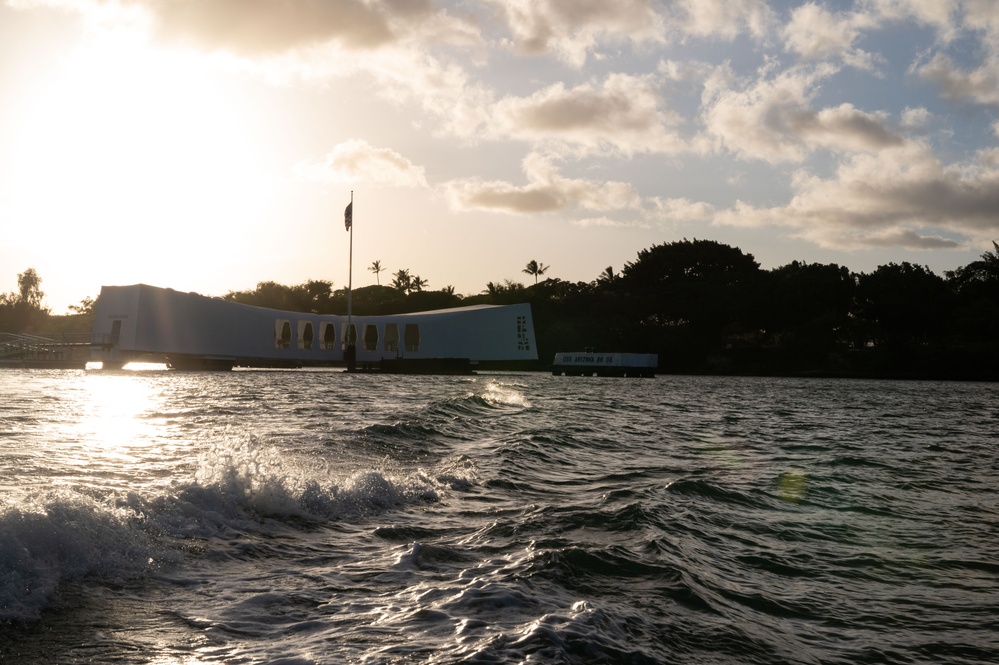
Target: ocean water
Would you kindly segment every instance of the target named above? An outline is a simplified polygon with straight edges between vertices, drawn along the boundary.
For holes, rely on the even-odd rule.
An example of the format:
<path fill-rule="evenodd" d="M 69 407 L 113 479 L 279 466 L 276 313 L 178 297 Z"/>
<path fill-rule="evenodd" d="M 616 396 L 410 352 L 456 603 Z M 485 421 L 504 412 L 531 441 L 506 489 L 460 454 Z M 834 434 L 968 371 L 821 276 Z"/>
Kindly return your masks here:
<path fill-rule="evenodd" d="M 465 377 L 351 375 L 334 371 L 5 371 L 0 374 L 0 663 L 285 663 L 997 663 L 999 653 L 999 384 L 661 376 L 654 379 L 569 378 L 527 373 L 486 373 Z"/>

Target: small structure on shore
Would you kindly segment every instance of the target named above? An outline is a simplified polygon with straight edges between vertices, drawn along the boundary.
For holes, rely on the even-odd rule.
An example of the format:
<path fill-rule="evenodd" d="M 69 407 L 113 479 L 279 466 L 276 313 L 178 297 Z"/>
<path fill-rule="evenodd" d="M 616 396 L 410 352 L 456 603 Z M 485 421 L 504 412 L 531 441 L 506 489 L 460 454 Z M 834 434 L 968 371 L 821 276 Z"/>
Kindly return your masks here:
<path fill-rule="evenodd" d="M 157 359 L 179 369 L 230 369 L 236 366 L 264 367 L 348 366 L 347 350 L 356 349 L 352 370 L 403 373 L 468 373 L 479 361 L 514 361 L 537 360 L 537 353 L 530 305 L 491 306 L 484 305 L 396 315 L 360 316 L 321 315 L 262 308 L 197 294 L 140 284 L 125 286 L 103 286 L 98 301 L 93 332 L 92 359 L 114 369 L 132 361 Z"/>

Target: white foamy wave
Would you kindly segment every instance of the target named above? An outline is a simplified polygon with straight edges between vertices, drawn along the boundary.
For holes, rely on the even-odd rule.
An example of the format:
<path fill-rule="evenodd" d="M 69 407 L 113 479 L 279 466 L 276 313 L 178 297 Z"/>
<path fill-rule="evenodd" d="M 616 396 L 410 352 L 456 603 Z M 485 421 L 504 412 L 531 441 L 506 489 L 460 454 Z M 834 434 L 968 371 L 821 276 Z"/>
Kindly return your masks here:
<path fill-rule="evenodd" d="M 481 394 L 481 398 L 494 405 L 514 407 L 529 408 L 531 405 L 524 393 L 515 386 L 496 381 L 489 381 L 483 388 Z"/>
<path fill-rule="evenodd" d="M 0 507 L 0 621 L 36 620 L 48 606 L 62 583 L 92 576 L 105 583 L 122 584 L 153 564 L 147 535 L 138 524 L 140 518 L 129 510 L 104 504 L 82 495 L 63 493 L 44 497 L 30 505 Z"/>
<path fill-rule="evenodd" d="M 429 469 L 339 468 L 321 461 L 296 457 L 274 446 L 263 445 L 254 439 L 216 444 L 203 454 L 194 482 L 179 486 L 173 495 L 159 500 L 156 507 L 157 519 L 172 536 L 212 537 L 225 530 L 258 531 L 261 519 L 298 519 L 322 522 L 379 513 L 405 505 L 438 501 L 449 492 L 466 490 L 476 482 L 475 466 L 465 458 L 447 459 Z"/>
<path fill-rule="evenodd" d="M 124 585 L 166 566 L 173 566 L 201 548 L 186 546 L 185 541 L 227 538 L 237 533 L 268 533 L 277 528 L 300 528 L 301 522 L 323 523 L 379 514 L 409 505 L 436 502 L 453 492 L 466 490 L 475 483 L 475 466 L 465 458 L 448 459 L 430 468 L 408 469 L 372 468 L 339 469 L 290 455 L 274 446 L 261 445 L 254 440 L 220 443 L 205 451 L 193 480 L 179 482 L 153 497 L 134 492 L 99 496 L 67 490 L 0 506 L 0 621 L 34 621 L 50 606 L 64 583 L 87 579 L 96 584 Z"/>

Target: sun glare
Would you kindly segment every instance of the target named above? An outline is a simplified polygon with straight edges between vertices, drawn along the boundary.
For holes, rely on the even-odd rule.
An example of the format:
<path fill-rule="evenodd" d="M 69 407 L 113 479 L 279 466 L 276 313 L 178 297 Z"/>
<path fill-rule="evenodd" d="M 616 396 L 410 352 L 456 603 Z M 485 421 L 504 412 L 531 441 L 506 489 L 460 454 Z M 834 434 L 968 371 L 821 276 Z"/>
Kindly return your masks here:
<path fill-rule="evenodd" d="M 86 439 L 107 454 L 113 450 L 124 454 L 124 450 L 137 445 L 148 425 L 142 416 L 150 409 L 153 403 L 150 384 L 137 376 L 109 375 L 88 372 L 86 379 L 86 398 L 83 404 L 87 416 L 81 420 L 80 427 L 86 430 Z"/>
<path fill-rule="evenodd" d="M 58 425 L 53 428 L 51 455 L 65 468 L 86 469 L 86 474 L 78 476 L 69 471 L 61 475 L 60 482 L 72 485 L 95 483 L 94 478 L 138 477 L 141 468 L 138 463 L 149 457 L 150 448 L 160 444 L 157 418 L 151 416 L 161 408 L 156 382 L 135 373 L 87 371 L 76 381 L 67 385 L 60 402 L 67 417 L 54 419 Z"/>
<path fill-rule="evenodd" d="M 161 50 L 133 39 L 94 41 L 78 48 L 49 81 L 40 81 L 20 124 L 12 161 L 14 182 L 8 184 L 8 208 L 20 222 L 11 231 L 21 243 L 37 241 L 39 233 L 57 233 L 98 244 L 102 252 L 126 258 L 134 247 L 154 241 L 160 247 L 194 235 L 203 243 L 221 240 L 227 229 L 211 222 L 238 218 L 252 207 L 255 161 L 239 99 L 228 94 L 204 59 L 176 50 Z"/>

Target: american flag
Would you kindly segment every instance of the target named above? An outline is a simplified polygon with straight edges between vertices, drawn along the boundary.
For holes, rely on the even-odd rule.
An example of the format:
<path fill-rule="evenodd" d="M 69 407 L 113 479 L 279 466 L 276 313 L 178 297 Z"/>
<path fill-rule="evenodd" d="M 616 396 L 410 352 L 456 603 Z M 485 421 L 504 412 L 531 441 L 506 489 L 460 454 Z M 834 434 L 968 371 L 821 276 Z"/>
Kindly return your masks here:
<path fill-rule="evenodd" d="M 344 217 L 345 228 L 348 232 L 351 228 L 352 224 L 352 202 L 345 208 Z"/>

